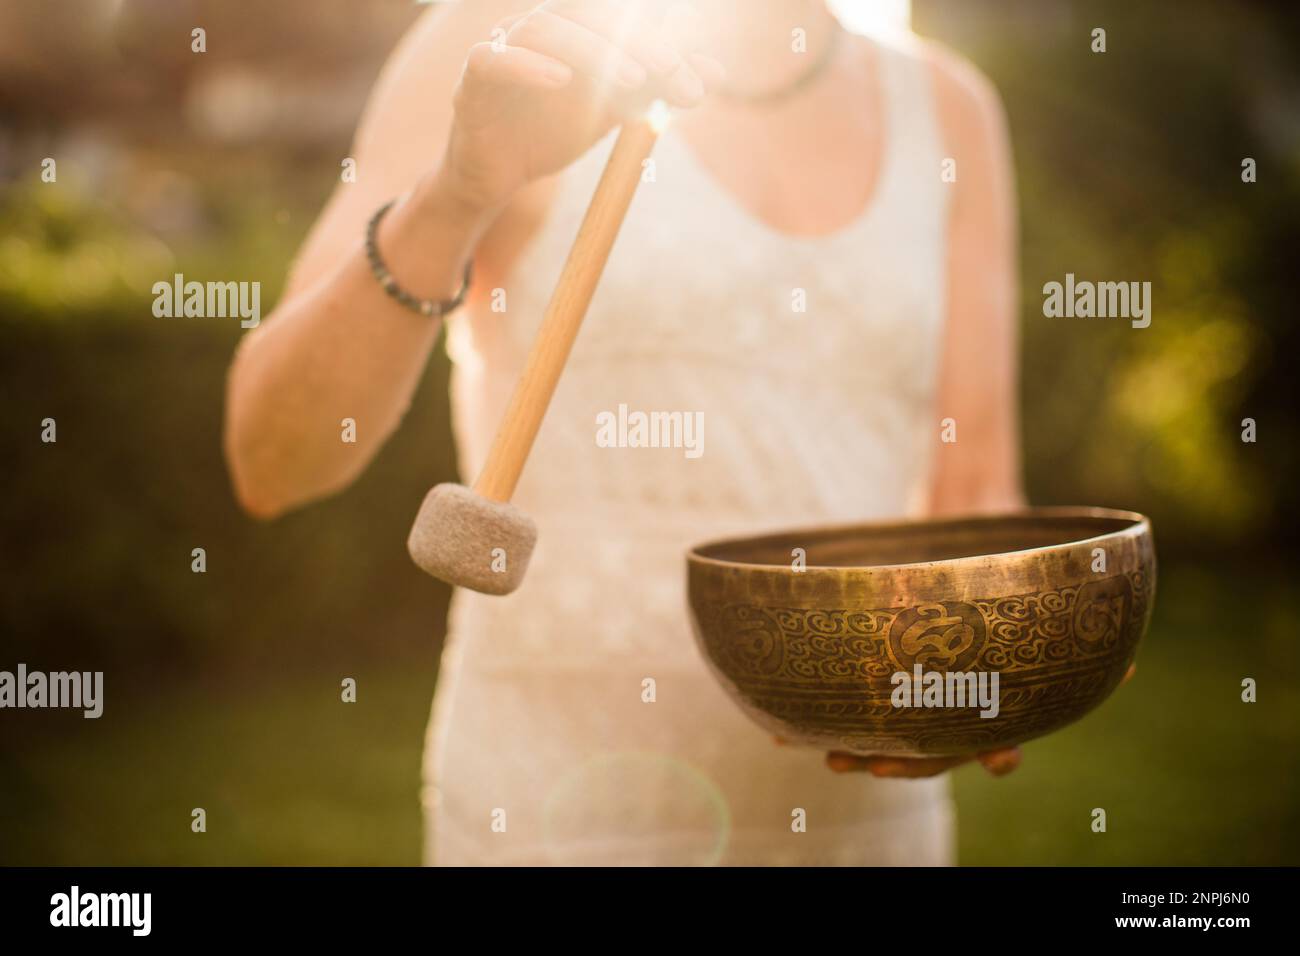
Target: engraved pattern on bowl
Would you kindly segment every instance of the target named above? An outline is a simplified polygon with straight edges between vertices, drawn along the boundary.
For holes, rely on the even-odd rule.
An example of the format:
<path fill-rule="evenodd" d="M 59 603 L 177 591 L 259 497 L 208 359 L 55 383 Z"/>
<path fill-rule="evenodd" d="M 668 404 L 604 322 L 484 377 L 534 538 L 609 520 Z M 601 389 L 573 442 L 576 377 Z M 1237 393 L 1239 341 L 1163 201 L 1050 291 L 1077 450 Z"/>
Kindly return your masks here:
<path fill-rule="evenodd" d="M 1150 522 L 1139 514 L 1091 508 L 1040 508 L 1009 515 L 811 529 L 701 544 L 688 553 L 688 592 L 697 643 L 726 692 L 761 726 L 795 744 L 866 754 L 949 755 L 1015 745 L 1061 728 L 1096 708 L 1122 681 L 1151 616 L 1156 568 Z M 999 674 L 998 716 L 983 718 L 978 707 L 898 708 L 891 703 L 894 673 L 926 671 Z M 808 565 L 800 572 L 791 567 L 791 551 L 803 547 Z M 1097 548 L 1104 554 L 1105 570 L 1097 570 Z"/>

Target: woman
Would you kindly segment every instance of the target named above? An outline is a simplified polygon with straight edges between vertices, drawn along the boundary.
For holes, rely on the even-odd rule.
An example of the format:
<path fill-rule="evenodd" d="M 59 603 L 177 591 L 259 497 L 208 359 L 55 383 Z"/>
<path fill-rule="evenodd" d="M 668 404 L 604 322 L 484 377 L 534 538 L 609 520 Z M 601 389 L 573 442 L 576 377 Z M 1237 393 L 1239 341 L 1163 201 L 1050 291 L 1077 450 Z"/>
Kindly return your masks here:
<path fill-rule="evenodd" d="M 1007 140 L 995 93 L 970 67 L 927 45 L 883 43 L 845 34 L 820 0 L 698 0 L 694 7 L 601 0 L 476 0 L 425 15 L 383 73 L 355 140 L 356 182 L 340 186 L 303 248 L 281 304 L 240 347 L 229 382 L 227 449 L 237 493 L 249 512 L 267 518 L 346 487 L 399 424 L 438 334 L 439 321 L 409 306 L 426 298 L 435 316 L 448 309 L 456 438 L 466 478 L 476 476 L 607 152 L 605 138 L 620 117 L 659 97 L 678 108 L 633 204 L 514 501 L 539 524 L 539 545 L 523 587 L 506 598 L 456 592 L 426 753 L 427 861 L 441 863 L 948 863 L 953 838 L 944 772 L 953 761 L 823 755 L 773 743 L 721 693 L 692 643 L 683 590 L 683 552 L 698 540 L 783 526 L 1013 507 L 1019 500 L 1015 406 L 1015 234 Z M 596 416 L 620 407 L 703 415 L 707 439 L 698 458 L 677 449 L 603 448 L 596 443 Z M 363 237 L 379 209 L 371 253 L 408 297 L 404 304 L 377 282 Z M 1016 750 L 978 758 L 994 774 L 1016 766 Z M 341 419 L 357 421 L 355 444 L 338 441 Z M 944 419 L 956 422 L 957 442 L 939 440 Z M 453 309 L 471 262 L 468 303 Z"/>

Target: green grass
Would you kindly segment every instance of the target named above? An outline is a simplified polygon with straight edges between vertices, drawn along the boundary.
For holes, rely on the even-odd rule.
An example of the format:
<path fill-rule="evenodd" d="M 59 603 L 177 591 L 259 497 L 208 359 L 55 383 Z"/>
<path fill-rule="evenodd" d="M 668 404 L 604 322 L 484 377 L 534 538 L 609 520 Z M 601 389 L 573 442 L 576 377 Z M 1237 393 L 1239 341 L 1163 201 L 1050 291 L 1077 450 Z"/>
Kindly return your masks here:
<path fill-rule="evenodd" d="M 109 699 L 105 718 L 94 722 L 58 713 L 58 726 L 13 747 L 0 777 L 4 782 L 0 862 L 34 864 L 413 864 L 419 861 L 421 835 L 418 796 L 420 756 L 433 679 L 430 657 L 343 674 L 302 675 L 137 699 Z M 1211 574 L 1187 570 L 1162 579 L 1154 625 L 1140 652 L 1138 675 L 1103 707 L 1076 725 L 1027 746 L 1024 766 L 1009 778 L 993 779 L 972 767 L 956 772 L 961 862 L 969 864 L 1293 864 L 1300 861 L 1300 691 L 1285 615 L 1288 593 L 1266 581 L 1236 577 L 1229 586 Z M 338 697 L 342 675 L 358 678 L 358 703 L 345 705 Z M 1247 675 L 1259 681 L 1259 703 L 1240 702 L 1240 680 Z M 193 807 L 207 809 L 207 833 L 190 832 Z M 1090 831 L 1094 807 L 1107 810 L 1107 833 Z M 1230 621 L 1224 594 L 1248 597 Z"/>
<path fill-rule="evenodd" d="M 1026 746 L 1023 768 L 1007 778 L 993 779 L 970 767 L 955 774 L 961 862 L 968 864 L 1183 865 L 1295 864 L 1300 861 L 1300 696 L 1293 636 L 1282 615 L 1289 589 L 1237 574 L 1227 577 L 1187 570 L 1166 574 L 1160 585 L 1153 626 L 1139 651 L 1137 675 L 1102 707 L 1071 727 Z M 1241 680 L 1248 676 L 1258 681 L 1258 703 L 1241 702 Z M 1106 833 L 1092 832 L 1092 809 L 1106 810 Z M 1236 607 L 1225 599 L 1230 593 L 1244 598 Z"/>
<path fill-rule="evenodd" d="M 409 666 L 248 686 L 231 686 L 125 704 L 106 696 L 105 716 L 96 722 L 66 713 L 68 733 L 23 747 L 5 772 L 4 818 L 19 822 L 0 834 L 0 861 L 12 864 L 145 865 L 417 864 L 420 858 L 421 830 L 418 796 L 421 743 L 433 685 L 431 668 Z M 357 678 L 357 702 L 340 701 L 342 676 Z M 191 832 L 191 811 L 197 806 L 207 810 L 207 832 Z M 108 720 L 115 705 L 131 709 L 123 718 Z"/>

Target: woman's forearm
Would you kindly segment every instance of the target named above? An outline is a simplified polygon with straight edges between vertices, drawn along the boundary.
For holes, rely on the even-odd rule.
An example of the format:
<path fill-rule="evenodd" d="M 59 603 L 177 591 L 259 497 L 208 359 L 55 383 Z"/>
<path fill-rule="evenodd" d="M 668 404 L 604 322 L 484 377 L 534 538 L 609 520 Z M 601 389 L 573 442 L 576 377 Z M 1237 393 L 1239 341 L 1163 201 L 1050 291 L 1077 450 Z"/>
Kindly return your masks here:
<path fill-rule="evenodd" d="M 249 513 L 268 518 L 341 489 L 359 474 L 398 425 L 419 382 L 441 324 L 400 305 L 385 293 L 370 270 L 360 229 L 354 246 L 333 271 L 284 299 L 264 324 L 244 339 L 233 362 L 228 385 L 225 448 L 238 499 Z M 493 217 L 493 212 L 464 202 L 435 173 L 385 215 L 378 231 L 378 245 L 386 266 L 401 286 L 419 297 L 445 299 L 455 296 L 477 241 Z M 355 422 L 354 441 L 345 441 L 345 418 Z"/>
<path fill-rule="evenodd" d="M 597 143 L 623 110 L 657 97 L 677 107 L 696 106 L 707 92 L 702 75 L 718 81 L 721 67 L 695 55 L 684 15 L 640 27 L 632 44 L 602 0 L 586 0 L 513 18 L 507 43 L 491 30 L 502 18 L 536 5 L 520 0 L 459 4 L 427 21 L 430 49 L 408 48 L 379 86 L 354 141 L 358 168 L 368 170 L 368 187 L 359 181 L 337 196 L 308 245 L 307 284 L 293 287 L 268 321 L 247 337 L 233 363 L 228 389 L 225 445 L 237 495 L 247 511 L 268 517 L 341 488 L 357 476 L 400 422 L 438 334 L 438 324 L 397 304 L 383 292 L 368 268 L 361 234 L 371 209 L 359 209 L 363 189 L 416 180 L 431 157 L 443 156 L 442 171 L 424 176 L 410 200 L 390 210 L 380 226 L 379 245 L 389 271 L 403 288 L 421 298 L 442 299 L 456 295 L 466 262 L 499 208 L 512 203 L 527 187 L 559 172 Z M 355 421 L 355 443 L 343 441 L 343 420 Z M 612 65 L 618 68 L 620 84 L 607 83 Z M 510 255 L 503 250 L 496 266 L 501 271 Z"/>

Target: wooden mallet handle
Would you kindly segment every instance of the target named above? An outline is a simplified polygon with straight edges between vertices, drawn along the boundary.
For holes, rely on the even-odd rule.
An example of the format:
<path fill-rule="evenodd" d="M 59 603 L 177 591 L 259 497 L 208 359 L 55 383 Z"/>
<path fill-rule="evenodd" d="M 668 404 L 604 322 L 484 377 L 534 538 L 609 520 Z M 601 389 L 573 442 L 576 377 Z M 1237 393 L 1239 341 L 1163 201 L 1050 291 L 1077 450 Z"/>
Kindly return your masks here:
<path fill-rule="evenodd" d="M 567 259 L 502 422 L 474 490 L 485 499 L 507 503 L 512 496 L 609 255 L 641 177 L 644 163 L 659 136 L 657 126 L 648 117 L 627 122 L 621 129 Z"/>

